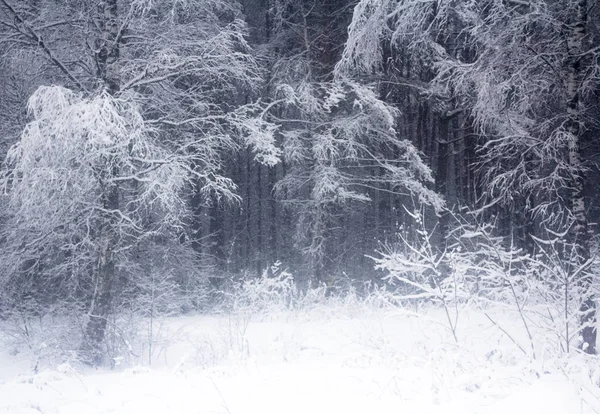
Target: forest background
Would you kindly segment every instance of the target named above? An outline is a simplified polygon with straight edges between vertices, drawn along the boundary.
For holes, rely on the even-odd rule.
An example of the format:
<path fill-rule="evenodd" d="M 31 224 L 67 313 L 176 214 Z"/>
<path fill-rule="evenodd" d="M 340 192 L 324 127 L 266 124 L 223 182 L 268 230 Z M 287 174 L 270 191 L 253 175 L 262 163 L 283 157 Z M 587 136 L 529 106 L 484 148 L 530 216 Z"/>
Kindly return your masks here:
<path fill-rule="evenodd" d="M 600 52 L 597 2 L 588 0 L 239 0 L 0 0 L 0 150 L 3 163 L 0 220 L 0 318 L 9 319 L 54 314 L 76 315 L 82 327 L 80 357 L 90 364 L 101 364 L 106 353 L 105 338 L 111 316 L 134 309 L 144 315 L 204 309 L 224 298 L 214 293 L 260 277 L 276 263 L 290 271 L 299 290 L 325 286 L 331 295 L 353 288 L 365 292 L 392 280 L 403 301 L 435 301 L 446 307 L 475 297 L 512 303 L 521 312 L 527 301 L 549 304 L 567 352 L 573 343 L 595 354 L 596 222 L 598 215 L 598 89 Z"/>

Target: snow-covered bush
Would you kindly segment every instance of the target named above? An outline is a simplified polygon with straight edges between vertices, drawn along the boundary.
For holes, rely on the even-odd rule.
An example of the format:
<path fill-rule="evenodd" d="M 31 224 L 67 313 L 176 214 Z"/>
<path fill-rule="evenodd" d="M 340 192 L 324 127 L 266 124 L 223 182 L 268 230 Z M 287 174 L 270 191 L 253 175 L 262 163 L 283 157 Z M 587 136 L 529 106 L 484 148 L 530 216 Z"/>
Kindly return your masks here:
<path fill-rule="evenodd" d="M 13 308 L 6 312 L 0 322 L 0 345 L 9 351 L 13 355 L 23 355 L 30 361 L 30 369 L 36 373 L 46 367 L 53 366 L 66 362 L 76 364 L 78 360 L 77 348 L 81 335 L 83 325 L 80 316 L 70 307 L 63 308 L 57 305 L 43 314 L 36 313 L 37 304 L 23 301 L 18 308 Z"/>
<path fill-rule="evenodd" d="M 440 251 L 434 247 L 433 238 L 435 232 L 428 230 L 422 211 L 416 211 L 412 213 L 406 210 L 416 224 L 415 236 L 412 241 L 402 234 L 399 235 L 401 243 L 397 246 L 388 247 L 379 253 L 379 257 L 374 257 L 376 268 L 387 272 L 384 280 L 398 287 L 397 300 L 402 301 L 428 300 L 441 305 L 446 313 L 448 326 L 455 341 L 458 341 L 457 328 L 459 313 L 458 304 L 468 296 L 464 290 L 464 280 L 458 280 L 459 276 L 464 276 L 463 272 L 454 272 L 451 265 L 456 262 L 456 257 L 448 251 Z"/>
<path fill-rule="evenodd" d="M 225 300 L 222 306 L 224 310 L 237 314 L 249 314 L 253 315 L 266 314 L 283 310 L 292 307 L 298 295 L 298 293 L 293 277 L 287 270 L 281 269 L 281 263 L 277 262 L 272 266 L 266 269 L 259 278 L 246 278 L 239 281 L 232 281 L 228 291 L 221 292 Z"/>
<path fill-rule="evenodd" d="M 549 352 L 555 355 L 571 352 L 580 340 L 580 311 L 584 297 L 581 279 L 588 276 L 583 266 L 575 266 L 572 257 L 572 246 L 557 234 L 545 240 L 537 239 L 537 254 L 531 255 L 516 247 L 511 239 L 495 235 L 493 226 L 480 224 L 475 218 L 467 219 L 455 217 L 456 224 L 450 235 L 447 247 L 443 250 L 434 248 L 435 229 L 429 229 L 424 225 L 422 212 L 410 213 L 416 224 L 416 230 L 412 238 L 400 235 L 401 244 L 385 247 L 374 259 L 376 267 L 386 272 L 384 278 L 395 290 L 395 299 L 402 306 L 410 302 L 429 302 L 440 305 L 444 309 L 447 319 L 447 326 L 455 340 L 459 339 L 458 331 L 460 311 L 462 307 L 475 307 L 525 354 L 534 359 L 540 357 L 540 352 Z M 493 311 L 498 309 L 513 313 L 524 334 L 526 342 L 515 339 L 515 334 L 495 319 Z"/>
<path fill-rule="evenodd" d="M 223 313 L 236 320 L 239 330 L 243 332 L 252 320 L 264 320 L 277 319 L 283 316 L 304 319 L 322 318 L 328 315 L 329 318 L 347 318 L 360 317 L 385 308 L 390 308 L 398 305 L 398 298 L 389 290 L 387 285 L 364 282 L 361 287 L 356 284 L 348 284 L 339 289 L 333 289 L 329 286 L 323 284 L 303 289 L 299 287 L 292 274 L 283 268 L 281 263 L 277 262 L 265 270 L 260 277 L 248 278 L 237 281 L 232 281 L 220 294 L 223 299 L 221 304 L 215 307 L 219 313 Z"/>

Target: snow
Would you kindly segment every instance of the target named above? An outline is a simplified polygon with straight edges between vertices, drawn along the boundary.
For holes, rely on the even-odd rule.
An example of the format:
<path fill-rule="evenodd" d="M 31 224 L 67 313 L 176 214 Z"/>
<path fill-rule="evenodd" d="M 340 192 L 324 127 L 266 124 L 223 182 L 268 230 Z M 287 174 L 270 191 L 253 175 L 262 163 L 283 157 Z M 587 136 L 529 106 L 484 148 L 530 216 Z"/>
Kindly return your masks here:
<path fill-rule="evenodd" d="M 93 370 L 62 363 L 35 374 L 26 371 L 31 367 L 23 354 L 16 355 L 8 348 L 0 352 L 0 413 L 91 414 L 99 413 L 150 414 L 224 413 L 228 414 L 333 413 L 439 413 L 449 414 L 592 413 L 600 410 L 597 390 L 587 382 L 586 369 L 592 369 L 596 361 L 582 355 L 531 361 L 482 315 L 465 309 L 460 319 L 458 345 L 443 324 L 445 316 L 441 310 L 431 308 L 418 317 L 414 312 L 363 307 L 339 309 L 331 306 L 320 305 L 308 311 L 291 311 L 265 316 L 230 315 L 216 316 L 186 316 L 161 320 L 163 340 L 155 347 L 152 366 L 118 367 L 114 370 Z M 515 338 L 522 339 L 516 319 L 509 314 L 500 312 L 493 317 L 508 327 Z"/>

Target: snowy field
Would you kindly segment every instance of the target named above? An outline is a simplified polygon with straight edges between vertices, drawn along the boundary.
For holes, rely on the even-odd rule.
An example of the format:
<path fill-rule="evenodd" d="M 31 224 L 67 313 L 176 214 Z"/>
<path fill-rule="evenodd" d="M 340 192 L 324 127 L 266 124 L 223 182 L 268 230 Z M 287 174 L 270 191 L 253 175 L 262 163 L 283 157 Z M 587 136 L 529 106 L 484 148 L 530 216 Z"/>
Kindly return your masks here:
<path fill-rule="evenodd" d="M 512 341 L 527 343 L 515 314 L 496 312 L 494 319 L 513 339 L 509 338 L 480 313 L 464 310 L 459 314 L 458 345 L 444 324 L 445 313 L 438 309 L 423 310 L 418 317 L 411 311 L 362 305 L 342 306 L 338 305 L 317 305 L 308 310 L 256 315 L 185 316 L 154 322 L 160 327 L 154 348 L 152 366 L 148 367 L 147 356 L 139 355 L 139 364 L 134 367 L 121 365 L 112 370 L 88 370 L 68 364 L 58 364 L 31 375 L 31 358 L 24 352 L 16 354 L 7 341 L 0 355 L 0 413 L 88 414 L 97 413 L 142 414 L 194 414 L 369 413 L 396 413 L 567 414 L 600 412 L 597 359 L 578 355 L 562 358 L 545 351 L 540 342 L 537 360 L 527 357 Z"/>

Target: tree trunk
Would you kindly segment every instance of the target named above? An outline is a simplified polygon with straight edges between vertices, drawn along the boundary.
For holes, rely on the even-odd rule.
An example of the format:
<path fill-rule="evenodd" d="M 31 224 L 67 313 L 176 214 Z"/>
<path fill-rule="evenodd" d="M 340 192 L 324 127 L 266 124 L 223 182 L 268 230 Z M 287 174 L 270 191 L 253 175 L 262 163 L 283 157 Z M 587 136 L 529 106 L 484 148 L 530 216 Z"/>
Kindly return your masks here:
<path fill-rule="evenodd" d="M 89 312 L 89 317 L 85 332 L 82 357 L 85 363 L 95 366 L 102 364 L 104 354 L 102 347 L 105 336 L 107 323 L 112 303 L 112 289 L 115 278 L 115 269 L 114 246 L 116 239 L 114 227 L 114 214 L 110 213 L 118 208 L 119 203 L 118 194 L 118 188 L 114 185 L 110 185 L 103 198 L 103 208 L 110 212 L 106 214 L 106 222 L 100 232 L 100 246 L 94 291 Z"/>
<path fill-rule="evenodd" d="M 591 238 L 586 211 L 586 201 L 584 195 L 584 179 L 582 166 L 580 141 L 581 139 L 580 92 L 583 82 L 584 70 L 582 62 L 584 54 L 584 38 L 586 34 L 587 16 L 587 0 L 579 0 L 577 4 L 577 11 L 576 22 L 568 40 L 569 56 L 567 72 L 567 107 L 568 121 L 567 128 L 570 136 L 569 145 L 569 165 L 574 172 L 570 186 L 571 192 L 570 196 L 571 210 L 574 219 L 574 223 L 571 231 L 571 241 L 574 245 L 575 256 L 573 265 L 575 269 L 588 266 L 590 258 Z M 579 283 L 584 295 L 580 309 L 580 322 L 582 341 L 582 349 L 587 353 L 596 354 L 596 304 L 592 289 L 592 276 L 588 269 L 584 268 Z"/>
<path fill-rule="evenodd" d="M 118 8 L 117 0 L 102 0 L 97 4 L 98 12 L 98 25 L 102 32 L 99 40 L 100 45 L 96 60 L 97 66 L 97 76 L 104 84 L 108 92 L 112 95 L 116 94 L 120 88 L 120 78 L 117 65 L 120 55 L 119 41 Z"/>
<path fill-rule="evenodd" d="M 119 210 L 119 186 L 111 179 L 119 174 L 109 157 L 105 165 L 106 170 L 99 172 L 99 178 L 103 192 L 101 196 L 104 211 L 99 231 L 99 242 L 98 263 L 96 271 L 95 289 L 92 295 L 82 351 L 82 359 L 88 364 L 97 366 L 102 363 L 104 354 L 102 347 L 105 337 L 107 323 L 112 303 L 112 295 L 116 264 L 114 255 L 114 251 L 117 240 L 115 212 Z M 108 93 L 115 94 L 119 91 L 120 85 L 119 76 L 116 65 L 119 58 L 118 31 L 118 13 L 117 0 L 103 0 L 98 3 L 98 25 L 101 30 L 100 46 L 96 61 L 98 78 L 103 82 Z"/>

